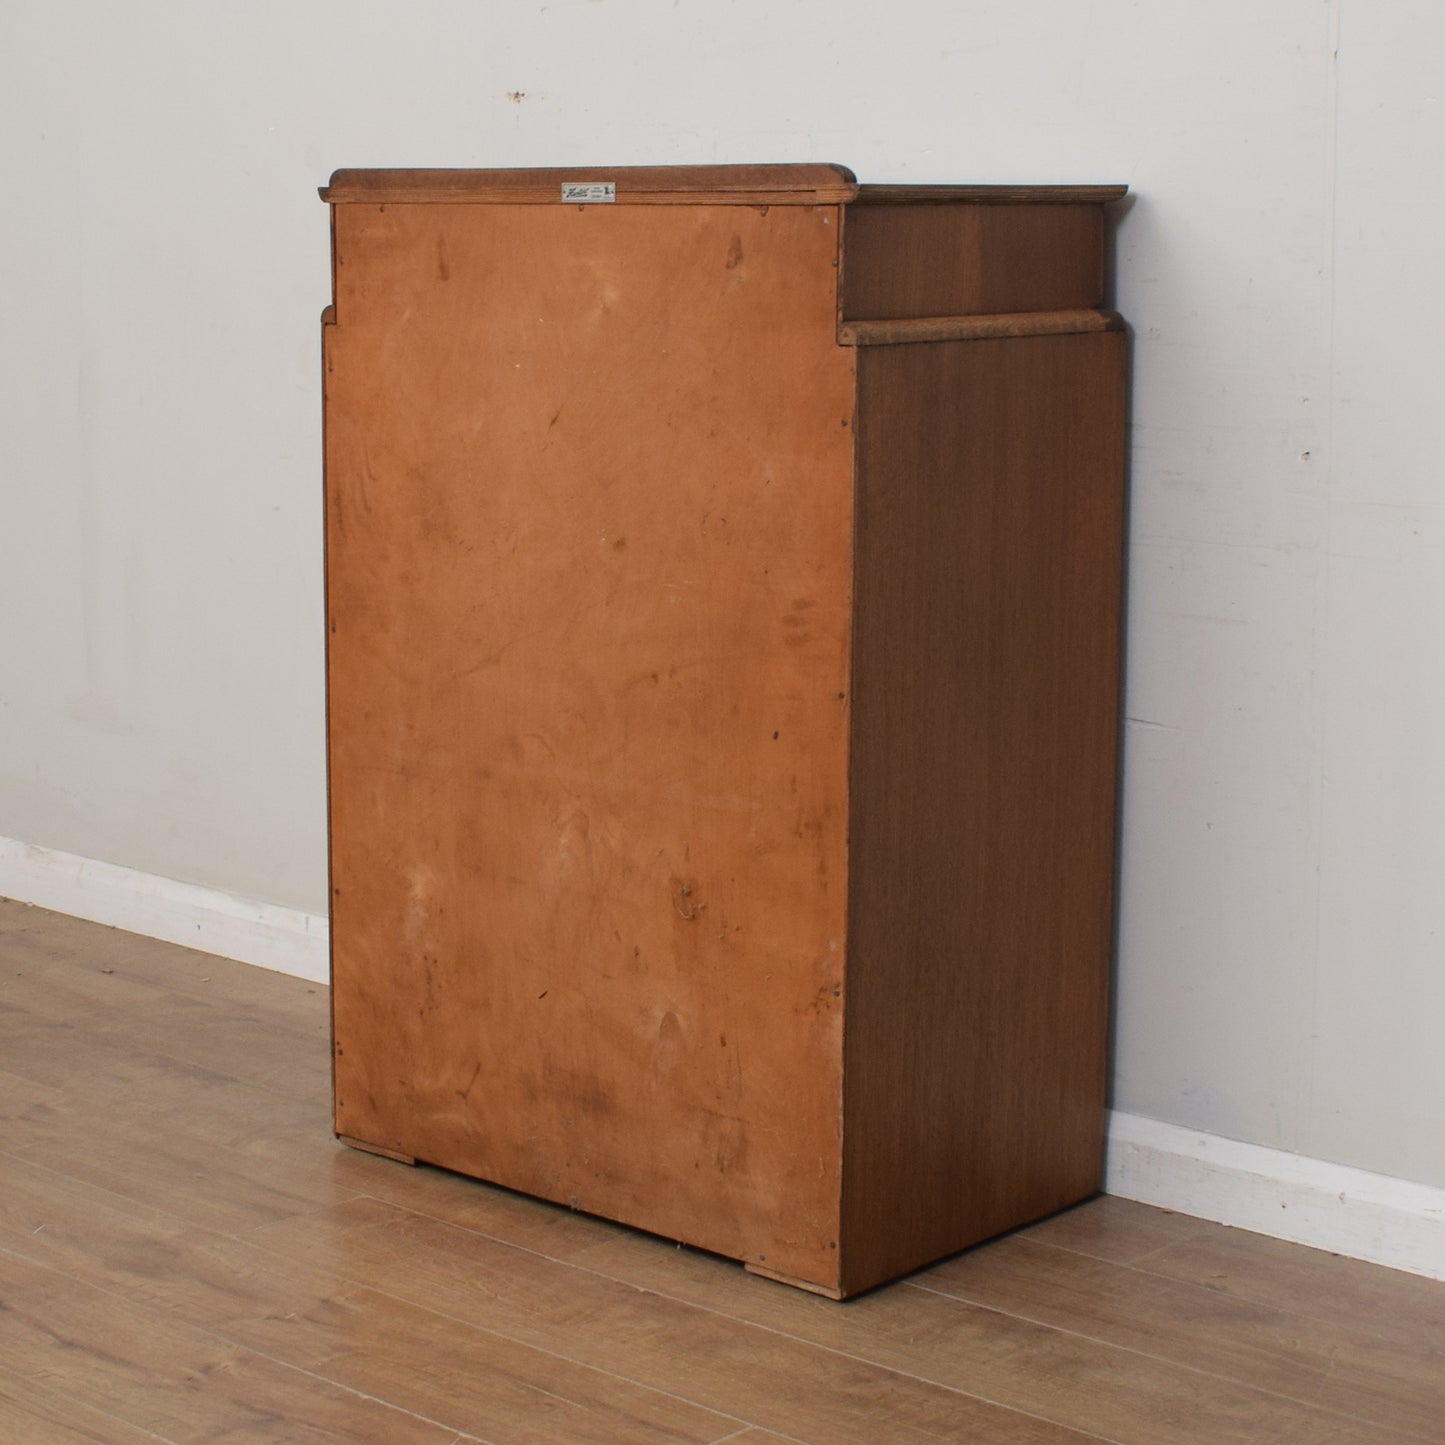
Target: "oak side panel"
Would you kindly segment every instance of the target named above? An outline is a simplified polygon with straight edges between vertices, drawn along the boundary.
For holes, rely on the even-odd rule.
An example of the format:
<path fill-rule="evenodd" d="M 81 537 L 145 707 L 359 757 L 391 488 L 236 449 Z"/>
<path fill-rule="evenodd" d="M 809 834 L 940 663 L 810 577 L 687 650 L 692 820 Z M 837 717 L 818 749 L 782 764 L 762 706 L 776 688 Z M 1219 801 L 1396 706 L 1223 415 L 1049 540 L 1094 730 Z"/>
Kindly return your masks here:
<path fill-rule="evenodd" d="M 337 298 L 327 338 L 327 492 L 336 1126 L 340 1134 L 823 1283 L 836 1279 L 845 900 L 853 353 L 835 345 L 837 207 L 355 206 L 335 207 Z"/>
<path fill-rule="evenodd" d="M 860 351 L 849 949 L 845 1046 L 844 1287 L 850 1293 L 1091 1195 L 1098 1187 L 1102 1163 L 1106 1020 L 1111 932 L 1123 487 L 1124 336 L 1104 333 L 868 348 Z"/>
<path fill-rule="evenodd" d="M 1103 297 L 1103 210 L 1099 204 L 1000 204 L 937 203 L 849 205 L 845 215 L 842 320 L 847 321 L 1098 308 Z"/>

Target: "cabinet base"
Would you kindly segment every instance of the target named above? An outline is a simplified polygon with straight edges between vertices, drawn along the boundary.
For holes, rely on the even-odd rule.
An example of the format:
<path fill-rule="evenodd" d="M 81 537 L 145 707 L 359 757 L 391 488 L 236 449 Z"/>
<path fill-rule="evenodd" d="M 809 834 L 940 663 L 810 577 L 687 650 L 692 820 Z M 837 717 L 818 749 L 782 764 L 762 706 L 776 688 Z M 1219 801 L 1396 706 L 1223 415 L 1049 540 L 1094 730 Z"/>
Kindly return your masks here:
<path fill-rule="evenodd" d="M 744 1267 L 748 1273 L 834 1300 L 841 1300 L 845 1297 L 843 1291 L 772 1270 L 763 1265 L 744 1261 Z"/>
<path fill-rule="evenodd" d="M 405 1153 L 338 1133 L 336 1137 L 342 1143 L 356 1150 L 376 1155 L 408 1165 L 415 1165 L 415 1158 Z"/>

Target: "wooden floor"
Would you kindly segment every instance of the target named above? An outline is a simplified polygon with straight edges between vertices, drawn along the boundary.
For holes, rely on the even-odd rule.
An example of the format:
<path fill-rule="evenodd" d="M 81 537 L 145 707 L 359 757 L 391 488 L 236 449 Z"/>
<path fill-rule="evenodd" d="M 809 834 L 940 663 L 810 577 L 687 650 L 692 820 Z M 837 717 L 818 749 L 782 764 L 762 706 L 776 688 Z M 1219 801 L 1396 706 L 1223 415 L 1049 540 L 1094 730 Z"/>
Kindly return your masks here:
<path fill-rule="evenodd" d="M 0 902 L 0 1442 L 60 1442 L 467 1442 L 917 1442 L 1348 1442 L 1445 1441 L 1445 1286 L 1107 1197 L 842 1306 L 747 1275 L 739 1266 L 447 1174 L 348 1151 L 329 1136 L 326 989 L 17 904 Z"/>

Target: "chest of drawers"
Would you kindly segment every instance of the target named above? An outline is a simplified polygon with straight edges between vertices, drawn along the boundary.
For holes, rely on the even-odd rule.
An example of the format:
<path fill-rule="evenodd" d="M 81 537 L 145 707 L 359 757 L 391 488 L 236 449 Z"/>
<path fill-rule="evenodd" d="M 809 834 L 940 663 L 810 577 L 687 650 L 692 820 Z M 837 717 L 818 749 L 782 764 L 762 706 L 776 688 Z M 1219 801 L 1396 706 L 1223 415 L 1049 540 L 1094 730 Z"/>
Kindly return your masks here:
<path fill-rule="evenodd" d="M 752 1270 L 846 1296 L 1092 1194 L 1100 1184 L 1112 895 L 1124 456 L 1125 336 L 1103 302 L 1107 206 L 1123 188 L 861 187 L 840 167 L 804 165 L 568 171 L 345 171 L 332 177 L 335 300 L 324 318 L 328 700 L 336 1132 L 358 1146 L 443 1166 L 742 1259 Z"/>

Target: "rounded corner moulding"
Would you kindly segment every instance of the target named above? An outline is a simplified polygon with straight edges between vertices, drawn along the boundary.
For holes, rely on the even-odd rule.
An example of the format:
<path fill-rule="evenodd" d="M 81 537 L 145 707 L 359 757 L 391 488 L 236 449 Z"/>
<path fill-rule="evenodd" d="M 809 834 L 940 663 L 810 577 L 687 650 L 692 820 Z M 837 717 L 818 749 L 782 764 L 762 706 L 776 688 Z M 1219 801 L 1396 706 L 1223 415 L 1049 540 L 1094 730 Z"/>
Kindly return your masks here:
<path fill-rule="evenodd" d="M 847 320 L 839 325 L 838 344 L 846 346 L 890 345 L 947 341 L 991 340 L 1108 332 L 1124 330 L 1124 321 L 1118 312 L 1103 308 L 1083 308 L 1065 310 L 927 317 Z"/>

